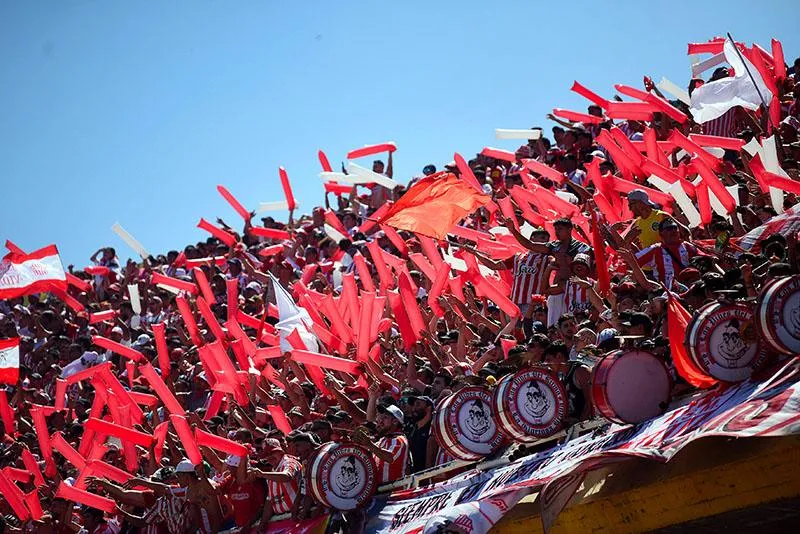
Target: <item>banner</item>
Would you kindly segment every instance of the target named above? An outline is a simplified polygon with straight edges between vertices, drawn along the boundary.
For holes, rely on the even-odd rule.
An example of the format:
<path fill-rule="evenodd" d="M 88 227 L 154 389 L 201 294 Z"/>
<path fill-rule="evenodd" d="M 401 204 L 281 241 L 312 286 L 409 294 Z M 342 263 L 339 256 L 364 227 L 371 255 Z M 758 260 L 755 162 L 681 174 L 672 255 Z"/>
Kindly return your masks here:
<path fill-rule="evenodd" d="M 0 262 L 0 299 L 9 299 L 36 293 L 49 291 L 53 289 L 67 291 L 66 277 L 56 246 L 50 245 L 29 254 L 8 253 Z"/>
<path fill-rule="evenodd" d="M 488 519 L 494 524 L 525 495 L 537 489 L 542 490 L 539 499 L 543 504 L 542 516 L 550 526 L 577 487 L 584 473 L 604 465 L 622 461 L 631 456 L 667 462 L 684 447 L 695 440 L 709 436 L 754 437 L 800 434 L 800 356 L 760 375 L 761 381 L 753 379 L 727 387 L 721 386 L 661 416 L 635 426 L 613 425 L 602 435 L 588 434 L 553 448 L 487 471 L 473 470 L 434 486 L 379 496 L 369 514 L 366 533 L 441 532 L 436 519 L 456 515 L 462 532 L 484 532 Z M 487 507 L 494 506 L 493 513 L 486 514 Z M 464 526 L 468 523 L 474 525 L 470 530 Z"/>
<path fill-rule="evenodd" d="M 19 338 L 12 338 L 10 339 L 0 339 L 0 384 L 9 384 L 16 385 L 19 380 Z"/>

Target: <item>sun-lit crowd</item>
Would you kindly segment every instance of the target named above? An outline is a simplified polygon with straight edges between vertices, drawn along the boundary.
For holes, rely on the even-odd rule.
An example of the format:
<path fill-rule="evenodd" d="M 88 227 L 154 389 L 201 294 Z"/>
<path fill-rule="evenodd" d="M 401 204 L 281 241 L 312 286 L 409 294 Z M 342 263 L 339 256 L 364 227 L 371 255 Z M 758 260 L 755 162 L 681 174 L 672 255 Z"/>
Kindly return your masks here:
<path fill-rule="evenodd" d="M 285 219 L 252 215 L 243 225 L 218 219 L 216 225 L 236 239 L 227 245 L 215 237 L 143 259 L 123 261 L 120 250 L 103 246 L 82 265 L 69 266 L 71 302 L 49 292 L 0 301 L 0 338 L 20 338 L 20 383 L 6 386 L 0 400 L 13 412 L 13 428 L 1 417 L 0 469 L 21 491 L 37 517 L 18 518 L 7 499 L 0 498 L 0 532 L 220 532 L 267 532 L 271 518 L 291 516 L 302 520 L 331 512 L 309 493 L 307 477 L 314 452 L 325 442 L 347 440 L 361 444 L 373 454 L 379 486 L 452 460 L 430 430 L 438 404 L 467 385 L 494 387 L 505 375 L 544 364 L 561 381 L 569 401 L 564 427 L 597 416 L 591 393 L 591 368 L 603 355 L 618 349 L 642 349 L 660 358 L 671 372 L 675 396 L 693 389 L 675 369 L 666 320 L 667 290 L 691 313 L 714 299 L 752 299 L 770 280 L 798 273 L 798 235 L 773 232 L 747 250 L 738 244 L 741 237 L 798 203 L 797 195 L 785 192 L 778 207 L 760 184 L 748 151 L 727 149 L 716 154 L 718 179 L 734 194 L 736 206 L 730 217 L 714 212 L 698 226 L 675 204 L 665 206 L 653 186 L 628 171 L 605 140 L 613 128 L 636 146 L 654 135 L 670 168 L 687 170 L 687 182 L 698 173 L 691 154 L 667 143 L 674 131 L 746 140 L 776 136 L 777 160 L 792 181 L 798 179 L 800 112 L 794 86 L 800 64 L 797 59 L 780 82 L 780 122 L 774 125 L 768 112 L 735 108 L 714 121 L 696 125 L 684 102 L 669 101 L 689 118 L 683 124 L 661 112 L 649 120 L 611 119 L 593 102 L 585 113 L 599 119 L 581 123 L 550 115 L 556 125 L 515 150 L 515 162 L 479 154 L 467 162 L 482 191 L 493 200 L 458 223 L 465 229 L 435 243 L 436 259 L 417 234 L 376 224 L 369 216 L 386 203 L 398 200 L 419 181 L 440 171 L 463 175 L 455 162 L 426 166 L 418 176 L 392 190 L 377 184 L 326 195 L 325 205 Z M 352 373 L 304 365 L 285 355 L 286 334 L 278 330 L 280 290 L 312 314 L 344 302 L 351 279 L 361 291 L 382 286 L 371 241 L 400 262 L 391 269 L 408 273 L 425 326 L 412 347 L 404 341 L 390 297 L 383 298 L 374 352 Z M 193 461 L 163 401 L 136 363 L 92 341 L 98 335 L 140 352 L 179 402 L 189 426 L 245 446 L 245 455 L 199 444 L 202 462 Z M 235 372 L 248 374 L 241 388 L 223 392 L 202 348 L 216 343 Z M 148 435 L 161 435 L 146 447 L 99 434 L 85 425 L 89 418 L 104 418 Z M 489 298 L 460 274 L 473 257 L 482 276 L 507 290 L 518 316 Z M 320 352 L 356 361 L 357 344 L 331 338 L 331 311 L 322 311 L 329 331 L 311 331 Z M 572 208 L 545 214 L 520 201 L 519 189 L 546 188 Z M 598 202 L 599 177 L 627 178 L 639 185 L 617 193 L 615 221 Z M 114 509 L 75 504 L 65 486 L 112 500 Z M 334 515 L 328 529 L 356 532 L 363 528 L 364 514 Z M 451 271 L 451 283 L 428 302 L 439 267 Z M 372 164 L 372 171 L 395 179 L 391 153 Z M 562 174 L 561 184 L 525 164 L 531 159 Z M 54 450 L 46 460 L 36 418 L 43 420 Z M 266 237 L 250 230 L 254 227 L 288 231 L 288 239 Z M 485 247 L 469 230 L 496 237 L 497 248 Z M 199 291 L 179 291 L 168 284 L 175 279 L 193 284 Z M 197 304 L 201 295 L 216 321 L 210 321 Z M 644 91 L 667 98 L 646 78 Z M 596 229 L 606 250 L 597 250 L 591 235 Z M 178 305 L 185 299 L 197 331 Z M 722 68 L 713 71 L 712 81 L 730 75 Z M 241 355 L 245 344 L 253 342 L 256 353 Z M 359 318 L 345 316 L 342 320 L 353 327 Z M 120 383 L 125 394 L 108 394 Z M 108 370 L 92 375 L 89 370 L 103 366 Z M 237 323 L 247 340 L 232 328 Z"/>

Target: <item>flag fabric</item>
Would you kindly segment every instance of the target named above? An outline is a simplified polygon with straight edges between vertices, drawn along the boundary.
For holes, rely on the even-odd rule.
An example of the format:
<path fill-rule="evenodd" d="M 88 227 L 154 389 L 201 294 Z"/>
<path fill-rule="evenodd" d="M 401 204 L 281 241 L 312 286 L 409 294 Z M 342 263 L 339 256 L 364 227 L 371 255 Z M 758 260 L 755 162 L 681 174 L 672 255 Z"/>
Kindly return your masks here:
<path fill-rule="evenodd" d="M 685 336 L 691 316 L 672 293 L 668 291 L 667 313 L 668 333 L 672 357 L 676 369 L 679 375 L 692 385 L 699 388 L 710 388 L 718 382 L 706 374 L 693 362 L 687 353 L 685 342 Z"/>
<path fill-rule="evenodd" d="M 402 230 L 410 231 L 439 239 L 445 239 L 451 228 L 464 217 L 490 202 L 490 197 L 477 191 L 467 183 L 448 173 L 441 176 L 424 178 L 411 187 L 383 216 L 380 223 Z"/>
<path fill-rule="evenodd" d="M 308 351 L 319 352 L 318 338 L 311 332 L 313 322 L 307 310 L 300 306 L 296 305 L 291 295 L 284 289 L 276 278 L 270 274 L 277 304 L 279 321 L 274 325 L 280 336 L 280 348 L 283 353 L 290 352 L 294 349 L 287 338 L 296 330 Z"/>
<path fill-rule="evenodd" d="M 734 242 L 742 249 L 756 254 L 760 253 L 761 246 L 761 242 L 772 235 L 779 234 L 786 238 L 790 238 L 800 233 L 800 202 L 779 216 L 771 218 L 768 222 L 758 227 L 753 229 Z"/>
<path fill-rule="evenodd" d="M 607 297 L 610 291 L 611 285 L 610 278 L 605 251 L 606 249 L 604 241 L 600 234 L 597 213 L 591 209 L 591 230 L 592 246 L 594 250 L 595 262 L 597 274 L 598 288 L 598 294 L 603 297 Z"/>
<path fill-rule="evenodd" d="M 58 251 L 55 245 L 50 245 L 28 254 L 23 254 L 12 252 L 6 255 L 0 262 L 0 299 L 8 299 L 53 290 L 59 290 L 66 292 L 68 286 L 65 274 Z"/>
<path fill-rule="evenodd" d="M 0 384 L 11 384 L 16 385 L 19 379 L 19 338 L 12 338 L 10 339 L 0 339 Z"/>
<path fill-rule="evenodd" d="M 733 77 L 729 77 L 706 83 L 694 90 L 690 97 L 691 103 L 690 110 L 696 122 L 702 124 L 722 116 L 731 109 L 737 106 L 752 110 L 758 109 L 762 104 L 762 100 L 768 107 L 773 96 L 756 67 L 744 57 L 740 57 L 735 48 L 734 44 L 730 39 L 726 39 L 723 50 L 726 62 L 733 67 L 735 73 Z"/>

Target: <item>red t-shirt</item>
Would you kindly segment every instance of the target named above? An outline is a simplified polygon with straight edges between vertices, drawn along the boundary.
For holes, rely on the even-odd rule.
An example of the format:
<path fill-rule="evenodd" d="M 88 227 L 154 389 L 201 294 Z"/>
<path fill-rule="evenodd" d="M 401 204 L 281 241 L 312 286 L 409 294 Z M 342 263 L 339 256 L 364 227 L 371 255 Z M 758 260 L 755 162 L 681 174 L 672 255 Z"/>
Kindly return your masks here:
<path fill-rule="evenodd" d="M 242 527 L 248 525 L 256 516 L 260 511 L 266 499 L 266 494 L 264 482 L 260 480 L 239 484 L 232 478 L 227 478 L 223 484 L 224 492 L 228 497 L 233 508 L 234 519 L 237 526 Z"/>

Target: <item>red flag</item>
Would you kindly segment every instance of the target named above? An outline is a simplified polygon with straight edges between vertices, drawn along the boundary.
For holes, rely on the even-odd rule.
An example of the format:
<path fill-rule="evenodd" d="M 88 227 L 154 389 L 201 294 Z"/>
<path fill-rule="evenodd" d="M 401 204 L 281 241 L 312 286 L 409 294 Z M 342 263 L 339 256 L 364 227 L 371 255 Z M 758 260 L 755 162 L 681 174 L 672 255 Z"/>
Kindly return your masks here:
<path fill-rule="evenodd" d="M 610 275 L 605 254 L 605 244 L 600 234 L 598 223 L 597 215 L 595 211 L 591 209 L 592 245 L 594 250 L 596 270 L 597 270 L 598 292 L 603 297 L 607 296 L 611 288 Z"/>
<path fill-rule="evenodd" d="M 490 196 L 479 193 L 467 183 L 449 173 L 436 178 L 430 177 L 422 179 L 410 188 L 387 212 L 380 222 L 398 229 L 410 231 L 439 239 L 445 239 L 448 232 L 462 218 L 490 202 Z"/>
<path fill-rule="evenodd" d="M 682 306 L 672 293 L 668 291 L 667 313 L 669 340 L 674 364 L 679 374 L 693 386 L 701 388 L 708 388 L 716 384 L 715 380 L 704 373 L 691 359 L 687 353 L 685 343 L 685 336 L 691 316 L 687 310 Z"/>
<path fill-rule="evenodd" d="M 504 359 L 508 359 L 509 351 L 517 345 L 516 340 L 512 339 L 500 338 L 500 342 L 502 350 L 504 357 Z"/>
<path fill-rule="evenodd" d="M 12 338 L 10 339 L 0 339 L 0 383 L 11 384 L 16 385 L 19 380 L 19 338 Z"/>
<path fill-rule="evenodd" d="M 12 252 L 6 255 L 0 262 L 0 299 L 8 299 L 56 289 L 66 292 L 68 287 L 64 270 L 56 246 L 51 245 L 28 254 L 19 254 Z"/>

